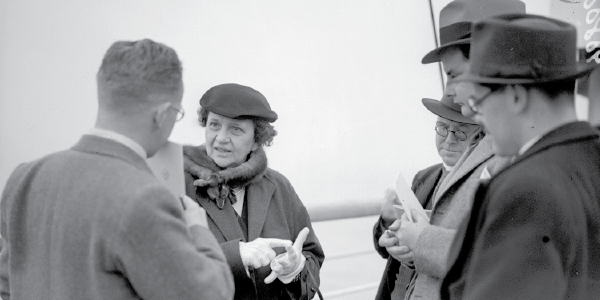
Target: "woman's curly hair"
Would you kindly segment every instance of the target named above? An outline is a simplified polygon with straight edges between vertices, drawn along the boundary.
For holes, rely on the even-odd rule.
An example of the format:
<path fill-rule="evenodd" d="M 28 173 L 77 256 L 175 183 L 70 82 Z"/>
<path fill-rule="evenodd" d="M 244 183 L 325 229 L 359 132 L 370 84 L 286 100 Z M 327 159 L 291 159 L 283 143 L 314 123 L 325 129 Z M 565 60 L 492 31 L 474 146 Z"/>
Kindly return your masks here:
<path fill-rule="evenodd" d="M 273 126 L 264 118 L 248 116 L 249 117 L 241 117 L 235 119 L 244 120 L 251 120 L 253 123 L 255 128 L 254 131 L 254 140 L 260 147 L 267 146 L 271 146 L 273 142 L 273 138 L 277 135 L 277 132 Z M 198 114 L 198 120 L 201 127 L 206 127 L 207 120 L 209 111 L 204 109 L 205 108 L 200 107 L 197 112 Z"/>

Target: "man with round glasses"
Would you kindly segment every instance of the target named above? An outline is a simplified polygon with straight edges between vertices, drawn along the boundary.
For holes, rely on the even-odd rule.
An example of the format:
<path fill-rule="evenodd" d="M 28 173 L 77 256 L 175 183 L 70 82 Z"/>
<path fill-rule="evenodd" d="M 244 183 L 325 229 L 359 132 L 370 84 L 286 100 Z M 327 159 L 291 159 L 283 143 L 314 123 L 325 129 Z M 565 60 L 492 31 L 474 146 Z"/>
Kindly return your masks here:
<path fill-rule="evenodd" d="M 463 116 L 460 111 L 460 106 L 454 103 L 451 98 L 443 97 L 441 101 L 424 98 L 423 103 L 428 110 L 438 116 L 435 127 L 436 135 L 435 143 L 438 153 L 442 160 L 442 164 L 436 164 L 418 172 L 413 179 L 412 189 L 424 208 L 431 209 L 433 205 L 433 197 L 437 189 L 470 145 L 482 137 L 480 127 L 471 119 Z M 411 252 L 406 245 L 399 245 L 397 237 L 383 233 L 389 228 L 391 232 L 397 231 L 400 224 L 396 219 L 392 205 L 400 204 L 396 194 L 393 190 L 388 190 L 383 203 L 381 215 L 373 230 L 375 247 L 381 256 L 388 259 L 381 283 L 377 293 L 376 300 L 396 299 L 403 299 L 414 277 L 415 271 Z"/>

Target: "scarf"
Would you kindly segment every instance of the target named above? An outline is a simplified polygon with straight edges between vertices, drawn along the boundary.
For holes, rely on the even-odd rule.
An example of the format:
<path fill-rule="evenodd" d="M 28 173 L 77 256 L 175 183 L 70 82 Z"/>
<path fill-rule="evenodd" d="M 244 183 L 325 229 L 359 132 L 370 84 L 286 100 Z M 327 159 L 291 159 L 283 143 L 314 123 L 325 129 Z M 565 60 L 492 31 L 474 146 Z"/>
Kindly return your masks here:
<path fill-rule="evenodd" d="M 185 145 L 183 147 L 184 170 L 192 175 L 193 178 L 197 178 L 194 182 L 195 186 L 206 189 L 208 197 L 215 202 L 219 210 L 224 207 L 225 200 L 229 200 L 231 204 L 235 204 L 237 200 L 233 190 L 235 188 L 243 188 L 252 183 L 262 178 L 267 169 L 267 159 L 263 147 L 249 153 L 247 161 L 236 167 L 228 168 L 224 169 L 218 166 L 207 154 L 205 144 L 199 146 Z"/>

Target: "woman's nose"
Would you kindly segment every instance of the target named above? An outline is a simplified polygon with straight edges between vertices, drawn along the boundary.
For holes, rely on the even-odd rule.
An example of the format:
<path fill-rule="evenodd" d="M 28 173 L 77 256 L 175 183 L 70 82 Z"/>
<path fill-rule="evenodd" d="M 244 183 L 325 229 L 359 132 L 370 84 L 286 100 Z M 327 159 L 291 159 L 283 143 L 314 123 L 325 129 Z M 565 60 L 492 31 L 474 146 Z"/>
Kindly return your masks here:
<path fill-rule="evenodd" d="M 227 142 L 229 138 L 226 130 L 224 128 L 220 130 L 219 131 L 215 139 L 219 142 L 221 143 L 225 143 Z"/>

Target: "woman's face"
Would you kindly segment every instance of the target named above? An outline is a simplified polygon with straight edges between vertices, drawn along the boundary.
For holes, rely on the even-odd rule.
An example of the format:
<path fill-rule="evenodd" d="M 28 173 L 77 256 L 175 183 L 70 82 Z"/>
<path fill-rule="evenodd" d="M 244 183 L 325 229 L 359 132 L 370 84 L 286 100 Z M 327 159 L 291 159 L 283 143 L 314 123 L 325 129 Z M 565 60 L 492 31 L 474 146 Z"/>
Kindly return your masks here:
<path fill-rule="evenodd" d="M 210 112 L 209 113 L 207 119 L 205 134 L 207 154 L 211 157 L 216 164 L 222 168 L 236 167 L 246 161 L 248 154 L 252 151 L 256 150 L 258 146 L 254 139 L 254 123 L 250 120 L 242 120 L 234 119 Z"/>

